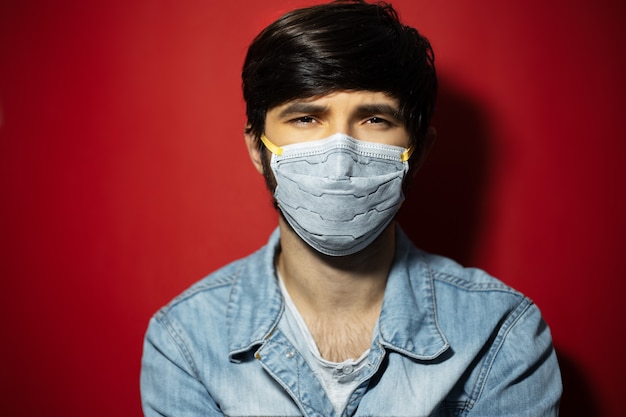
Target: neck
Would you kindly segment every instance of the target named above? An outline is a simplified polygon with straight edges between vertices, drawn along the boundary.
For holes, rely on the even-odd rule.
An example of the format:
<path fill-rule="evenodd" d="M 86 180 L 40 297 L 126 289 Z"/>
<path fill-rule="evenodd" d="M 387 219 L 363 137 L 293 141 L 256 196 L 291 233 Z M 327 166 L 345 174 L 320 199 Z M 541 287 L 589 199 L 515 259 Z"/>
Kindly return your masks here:
<path fill-rule="evenodd" d="M 306 323 L 322 356 L 331 361 L 340 362 L 349 358 L 357 358 L 370 347 L 372 335 L 379 316 L 388 275 L 395 251 L 395 227 L 391 225 L 369 246 L 357 254 L 341 257 L 333 257 L 322 254 L 309 247 L 286 223 L 282 216 L 280 220 L 281 234 L 281 251 L 278 257 L 277 267 L 292 299 Z"/>
<path fill-rule="evenodd" d="M 335 257 L 322 254 L 309 247 L 287 224 L 281 216 L 280 222 L 281 234 L 281 251 L 278 258 L 278 269 L 289 293 L 303 316 L 312 315 L 317 317 L 329 315 L 345 314 L 366 316 L 373 315 L 378 318 L 389 271 L 395 251 L 395 229 L 393 223 L 369 246 L 362 251 L 349 256 Z"/>

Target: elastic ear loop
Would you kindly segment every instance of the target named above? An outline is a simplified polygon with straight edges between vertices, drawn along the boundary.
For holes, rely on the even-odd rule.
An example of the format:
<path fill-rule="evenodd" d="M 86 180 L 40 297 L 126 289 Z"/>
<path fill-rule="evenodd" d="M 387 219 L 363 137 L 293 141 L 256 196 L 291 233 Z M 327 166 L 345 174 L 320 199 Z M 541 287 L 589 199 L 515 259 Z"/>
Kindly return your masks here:
<path fill-rule="evenodd" d="M 408 161 L 412 154 L 414 150 L 414 147 L 412 146 L 402 153 L 400 158 L 402 162 L 404 162 Z"/>
<path fill-rule="evenodd" d="M 278 156 L 282 155 L 283 151 L 283 148 L 278 146 L 273 143 L 263 134 L 259 137 L 268 150 L 274 154 Z M 402 153 L 400 157 L 401 162 L 405 162 L 409 160 L 415 148 L 411 146 Z"/>
<path fill-rule="evenodd" d="M 266 134 L 262 134 L 260 138 L 261 140 L 268 150 L 274 154 L 278 156 L 282 155 L 283 151 L 283 148 L 276 145 L 269 140 L 265 135 Z"/>

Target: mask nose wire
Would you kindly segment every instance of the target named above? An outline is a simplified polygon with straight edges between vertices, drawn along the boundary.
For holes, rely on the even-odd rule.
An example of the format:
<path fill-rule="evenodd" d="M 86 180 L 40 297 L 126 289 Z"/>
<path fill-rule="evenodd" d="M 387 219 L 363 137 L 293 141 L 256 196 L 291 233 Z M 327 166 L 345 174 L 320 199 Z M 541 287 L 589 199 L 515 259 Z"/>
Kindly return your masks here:
<path fill-rule="evenodd" d="M 274 154 L 278 156 L 282 155 L 283 151 L 283 148 L 276 145 L 269 140 L 265 134 L 263 134 L 259 137 L 268 150 Z M 414 150 L 413 145 L 407 149 L 401 154 L 401 161 L 403 162 L 408 161 L 412 154 Z"/>

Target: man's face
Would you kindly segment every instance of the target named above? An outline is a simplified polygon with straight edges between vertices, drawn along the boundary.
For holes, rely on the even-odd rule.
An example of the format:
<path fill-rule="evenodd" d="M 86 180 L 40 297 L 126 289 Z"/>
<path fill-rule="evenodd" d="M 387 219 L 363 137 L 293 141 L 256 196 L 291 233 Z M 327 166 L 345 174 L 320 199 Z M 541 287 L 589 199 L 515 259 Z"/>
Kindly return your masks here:
<path fill-rule="evenodd" d="M 360 140 L 398 146 L 408 148 L 409 144 L 409 135 L 403 123 L 398 116 L 399 109 L 397 100 L 381 92 L 359 91 L 340 91 L 317 97 L 293 100 L 270 109 L 267 113 L 265 124 L 265 136 L 277 146 L 281 146 L 296 143 L 323 139 L 337 133 L 343 133 Z"/>
<path fill-rule="evenodd" d="M 398 101 L 382 92 L 360 91 L 339 91 L 312 98 L 296 99 L 270 109 L 267 113 L 265 123 L 265 135 L 276 147 L 296 143 L 324 139 L 336 133 L 342 133 L 363 141 L 380 143 L 408 148 L 410 139 L 404 124 L 398 115 L 399 111 Z M 247 146 L 252 160 L 258 172 L 264 175 L 267 187 L 273 195 L 276 184 L 273 174 L 269 168 L 270 153 L 259 148 L 255 137 L 251 133 L 246 135 Z"/>

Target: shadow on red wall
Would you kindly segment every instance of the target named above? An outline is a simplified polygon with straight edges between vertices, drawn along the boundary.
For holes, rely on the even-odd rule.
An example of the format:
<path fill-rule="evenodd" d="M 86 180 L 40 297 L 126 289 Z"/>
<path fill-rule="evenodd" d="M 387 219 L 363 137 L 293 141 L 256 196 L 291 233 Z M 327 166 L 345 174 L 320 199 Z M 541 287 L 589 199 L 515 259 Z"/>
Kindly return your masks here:
<path fill-rule="evenodd" d="M 440 80 L 440 89 L 433 124 L 437 131 L 437 138 L 422 168 L 413 181 L 410 191 L 398 217 L 399 223 L 417 246 L 427 251 L 448 256 L 465 265 L 472 265 L 474 244 L 478 239 L 477 234 L 480 229 L 480 205 L 484 198 L 484 192 L 489 175 L 489 143 L 488 124 L 481 108 L 469 97 L 450 87 L 451 83 L 447 80 Z"/>
<path fill-rule="evenodd" d="M 577 417 L 600 416 L 607 415 L 601 408 L 601 403 L 597 397 L 591 384 L 583 369 L 571 358 L 561 350 L 557 349 L 557 354 L 559 361 L 563 381 L 564 391 L 561 402 L 560 413 L 560 417 Z"/>
<path fill-rule="evenodd" d="M 493 122 L 479 102 L 459 89 L 451 88 L 454 84 L 444 79 L 441 83 L 436 113 L 433 123 L 438 133 L 438 138 L 424 166 L 413 182 L 410 192 L 399 214 L 398 219 L 404 230 L 417 246 L 427 251 L 447 256 L 467 266 L 473 266 L 476 262 L 475 248 L 480 240 L 483 200 L 488 197 L 486 191 L 491 172 L 494 142 L 491 130 Z M 564 388 L 560 416 L 569 417 L 602 415 L 600 404 L 582 367 L 557 347 Z"/>

